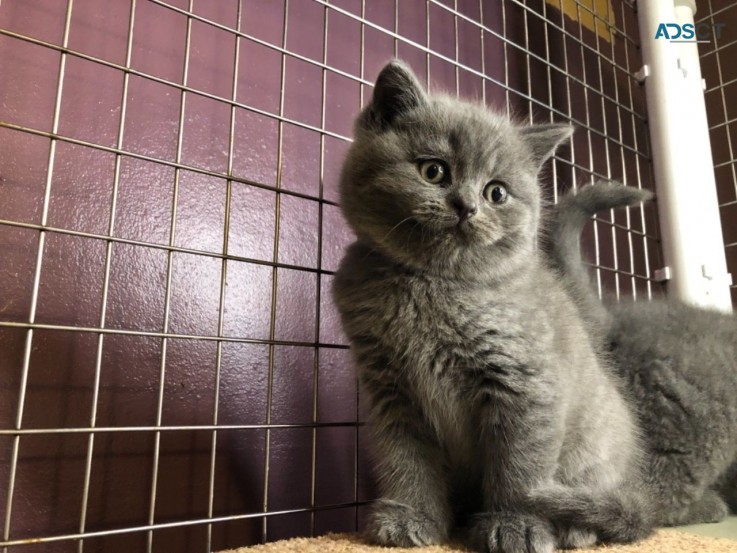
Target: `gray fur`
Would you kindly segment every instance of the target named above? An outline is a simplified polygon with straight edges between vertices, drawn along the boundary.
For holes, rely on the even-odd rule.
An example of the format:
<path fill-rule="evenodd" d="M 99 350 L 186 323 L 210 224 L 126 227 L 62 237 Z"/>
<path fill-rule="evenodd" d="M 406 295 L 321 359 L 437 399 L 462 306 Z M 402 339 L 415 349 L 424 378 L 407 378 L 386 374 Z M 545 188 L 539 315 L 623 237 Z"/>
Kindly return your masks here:
<path fill-rule="evenodd" d="M 424 545 L 444 541 L 455 524 L 470 523 L 471 540 L 481 551 L 499 553 L 546 553 L 558 545 L 585 545 L 593 539 L 628 542 L 649 532 L 635 491 L 627 486 L 638 470 L 638 438 L 630 411 L 616 381 L 585 332 L 575 304 L 535 249 L 540 213 L 539 167 L 572 130 L 563 126 L 520 127 L 482 107 L 439 95 L 426 95 L 407 66 L 394 61 L 381 70 L 371 103 L 357 119 L 354 142 L 343 165 L 340 206 L 358 238 L 347 252 L 334 281 L 334 295 L 359 368 L 359 378 L 370 402 L 370 423 L 375 436 L 375 465 L 383 498 L 374 504 L 367 526 L 368 539 L 383 545 Z M 417 159 L 424 156 L 445 160 L 451 172 L 450 182 L 435 186 L 420 178 Z M 483 186 L 494 178 L 508 183 L 507 202 L 495 205 L 482 197 Z M 478 214 L 465 220 L 452 207 L 458 201 L 478 203 Z"/>
<path fill-rule="evenodd" d="M 551 261 L 568 279 L 569 289 L 577 298 L 582 314 L 598 332 L 611 351 L 614 366 L 625 382 L 635 402 L 639 423 L 645 437 L 645 483 L 653 506 L 654 522 L 660 525 L 672 525 L 720 521 L 727 513 L 726 499 L 737 510 L 737 357 L 737 319 L 732 315 L 666 300 L 618 304 L 607 310 L 596 296 L 581 261 L 578 239 L 585 221 L 599 210 L 635 204 L 650 198 L 651 193 L 622 185 L 601 183 L 581 190 L 579 194 L 566 196 L 554 210 L 547 246 Z"/>

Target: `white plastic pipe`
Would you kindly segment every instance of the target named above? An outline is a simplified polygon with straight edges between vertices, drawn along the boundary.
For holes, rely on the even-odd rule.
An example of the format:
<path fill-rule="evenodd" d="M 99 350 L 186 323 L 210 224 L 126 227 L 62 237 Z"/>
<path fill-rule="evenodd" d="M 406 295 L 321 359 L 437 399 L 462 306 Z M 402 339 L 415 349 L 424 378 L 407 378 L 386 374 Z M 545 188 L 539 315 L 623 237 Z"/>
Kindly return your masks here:
<path fill-rule="evenodd" d="M 701 73 L 697 42 L 671 42 L 667 37 L 655 38 L 660 23 L 694 24 L 695 0 L 647 0 L 638 2 L 638 16 L 643 57 L 649 126 L 664 258 L 670 277 L 668 292 L 670 296 L 694 304 L 728 311 L 732 310 L 730 291 L 731 277 L 727 271 Z"/>

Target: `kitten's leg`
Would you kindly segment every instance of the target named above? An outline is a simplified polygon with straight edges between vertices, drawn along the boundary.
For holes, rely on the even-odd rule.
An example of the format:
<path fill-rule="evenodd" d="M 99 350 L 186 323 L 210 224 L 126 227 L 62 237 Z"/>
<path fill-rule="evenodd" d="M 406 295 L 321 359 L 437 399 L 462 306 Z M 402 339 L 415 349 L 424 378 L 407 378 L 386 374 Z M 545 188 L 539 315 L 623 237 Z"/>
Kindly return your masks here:
<path fill-rule="evenodd" d="M 471 539 L 474 549 L 483 553 L 552 553 L 556 545 L 552 525 L 544 518 L 511 511 L 499 511 L 480 514 L 475 517 Z"/>
<path fill-rule="evenodd" d="M 557 486 L 535 489 L 528 497 L 529 509 L 546 514 L 558 529 L 559 546 L 565 548 L 586 546 L 592 532 L 598 542 L 628 543 L 644 538 L 651 533 L 653 526 L 647 501 L 640 491 L 631 486 L 624 485 L 616 489 L 600 490 Z M 566 532 L 574 529 L 575 533 L 571 535 L 579 545 L 568 539 Z"/>
<path fill-rule="evenodd" d="M 729 508 L 732 513 L 737 514 L 737 462 L 734 462 L 724 474 L 720 477 L 716 487 L 720 496 L 724 499 Z"/>
<path fill-rule="evenodd" d="M 727 483 L 732 480 L 732 485 L 737 492 L 737 463 L 723 471 L 716 462 L 705 462 L 704 456 L 694 451 L 687 454 L 662 454 L 653 456 L 649 464 L 652 469 L 649 473 L 654 490 L 653 494 L 657 499 L 655 513 L 657 525 L 667 526 L 719 522 L 726 516 L 729 510 L 728 504 L 732 501 Z"/>
<path fill-rule="evenodd" d="M 729 510 L 727 505 L 724 500 L 720 497 L 716 491 L 708 489 L 700 499 L 689 507 L 687 519 L 682 524 L 713 523 L 719 522 L 727 516 Z"/>
<path fill-rule="evenodd" d="M 557 547 L 561 549 L 574 549 L 592 547 L 597 543 L 598 539 L 596 533 L 589 530 L 584 530 L 565 526 L 555 531 L 557 539 Z"/>
<path fill-rule="evenodd" d="M 373 505 L 366 525 L 366 536 L 369 541 L 380 545 L 409 547 L 436 544 L 446 540 L 452 519 L 452 515 L 448 499 L 447 476 L 443 466 L 443 454 L 419 413 L 413 411 L 412 403 L 392 390 L 391 394 L 374 395 L 370 417 L 375 435 L 376 470 L 382 498 Z"/>
<path fill-rule="evenodd" d="M 724 486 L 721 490 L 720 490 L 728 507 L 730 512 L 737 515 L 737 481 L 736 481 Z"/>
<path fill-rule="evenodd" d="M 480 441 L 484 458 L 483 495 L 485 512 L 476 516 L 472 525 L 470 537 L 472 545 L 481 553 L 550 553 L 555 549 L 556 541 L 551 522 L 546 515 L 532 509 L 524 502 L 527 495 L 538 483 L 553 480 L 561 440 L 554 435 L 549 420 L 555 418 L 556 405 L 553 398 L 527 398 L 500 381 L 499 374 L 513 373 L 500 367 L 493 369 L 494 374 L 480 373 L 475 386 L 480 414 Z"/>
<path fill-rule="evenodd" d="M 729 511 L 733 514 L 737 514 L 737 482 L 733 482 L 732 485 L 722 490 L 723 495 Z"/>
<path fill-rule="evenodd" d="M 669 526 L 719 522 L 727 516 L 729 510 L 727 505 L 717 492 L 711 489 L 707 489 L 699 499 L 677 512 L 673 513 L 666 518 L 662 520 L 662 524 Z"/>
<path fill-rule="evenodd" d="M 560 442 L 549 422 L 556 408 L 554 402 L 545 405 L 544 400 L 533 398 L 528 401 L 516 396 L 503 408 L 508 411 L 501 417 L 492 411 L 483 420 L 482 440 L 486 447 L 487 471 L 484 477 L 484 498 L 489 512 L 478 517 L 472 531 L 472 538 L 477 547 L 484 544 L 480 551 L 494 553 L 544 553 L 552 549 L 560 541 L 560 546 L 577 546 L 590 543 L 592 532 L 600 542 L 631 542 L 646 536 L 652 531 L 644 501 L 635 489 L 602 490 L 545 485 L 540 484 L 553 482 L 560 450 Z M 499 537 L 505 535 L 505 528 L 510 529 L 506 534 L 520 535 L 521 530 L 536 539 L 526 541 L 523 549 L 508 548 Z M 500 409 L 498 386 L 496 402 L 488 402 L 494 409 Z M 558 541 L 553 533 L 552 527 L 557 528 Z M 525 409 L 523 405 L 534 405 L 535 409 Z"/>

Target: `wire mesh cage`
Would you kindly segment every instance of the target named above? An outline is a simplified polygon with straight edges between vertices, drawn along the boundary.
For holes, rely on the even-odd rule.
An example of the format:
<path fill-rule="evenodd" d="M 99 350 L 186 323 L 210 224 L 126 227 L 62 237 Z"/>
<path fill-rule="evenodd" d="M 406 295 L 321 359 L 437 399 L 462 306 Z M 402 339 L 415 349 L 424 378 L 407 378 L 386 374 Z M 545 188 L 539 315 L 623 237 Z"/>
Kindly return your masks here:
<path fill-rule="evenodd" d="M 735 165 L 737 161 L 737 116 L 732 99 L 737 88 L 737 74 L 733 63 L 728 62 L 729 56 L 737 53 L 737 36 L 734 23 L 737 19 L 737 2 L 719 2 L 709 0 L 703 5 L 704 15 L 697 13 L 698 22 L 720 27 L 716 32 L 700 45 L 700 59 L 706 82 L 705 94 L 716 180 L 725 245 L 728 271 L 732 274 L 737 274 L 737 236 L 734 223 L 737 219 L 737 175 Z M 733 284 L 731 288 L 732 303 L 737 302 L 737 287 Z"/>
<path fill-rule="evenodd" d="M 570 121 L 579 131 L 544 172 L 549 199 L 554 202 L 562 191 L 598 179 L 616 179 L 633 186 L 653 187 L 644 93 L 635 76 L 641 65 L 635 2 L 624 0 L 233 0 L 217 2 L 202 0 L 4 0 L 0 5 L 0 453 L 0 545 L 4 551 L 212 551 L 279 538 L 360 528 L 364 505 L 373 497 L 359 390 L 330 296 L 333 273 L 351 236 L 338 208 L 337 184 L 355 113 L 369 100 L 377 70 L 393 55 L 405 59 L 428 86 L 476 100 L 524 121 Z M 651 273 L 661 265 L 655 208 L 605 215 L 591 224 L 584 239 L 601 287 L 625 296 L 650 297 L 661 292 Z M 718 62 L 720 82 L 706 92 L 723 98 L 724 116 L 711 131 L 728 133 L 729 159 L 717 159 L 717 171 L 726 171 L 723 210 L 734 208 L 734 161 L 725 93 L 730 82 L 719 61 L 728 44 L 703 53 Z"/>

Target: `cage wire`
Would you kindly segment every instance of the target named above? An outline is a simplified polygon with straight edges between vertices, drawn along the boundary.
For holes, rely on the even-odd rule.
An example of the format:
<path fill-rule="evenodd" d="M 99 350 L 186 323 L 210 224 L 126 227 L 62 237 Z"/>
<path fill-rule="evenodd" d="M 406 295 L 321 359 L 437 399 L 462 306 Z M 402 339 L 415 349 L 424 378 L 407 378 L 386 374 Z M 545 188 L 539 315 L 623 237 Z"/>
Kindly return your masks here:
<path fill-rule="evenodd" d="M 616 179 L 633 186 L 653 187 L 644 94 L 635 76 L 641 65 L 635 3 L 627 0 L 291 0 L 277 1 L 131 0 L 127 2 L 4 0 L 0 6 L 0 296 L 0 546 L 3 551 L 212 551 L 291 536 L 359 529 L 365 504 L 373 498 L 360 396 L 330 296 L 332 276 L 351 235 L 338 211 L 337 181 L 341 159 L 349 144 L 353 117 L 369 99 L 377 71 L 392 55 L 405 59 L 428 86 L 476 100 L 528 122 L 569 121 L 579 130 L 543 173 L 550 202 L 567 189 L 601 179 Z M 661 290 L 650 274 L 661 265 L 655 211 L 654 207 L 604 214 L 590 225 L 583 240 L 600 285 L 621 295 L 650 298 Z M 730 156 L 716 165 L 727 172 L 723 210 L 737 204 L 726 87 L 720 68 L 719 81 L 706 94 L 721 98 L 724 111 L 711 130 L 726 129 Z M 704 52 L 722 67 L 731 42 Z M 734 262 L 734 240 L 726 246 Z"/>
<path fill-rule="evenodd" d="M 705 94 L 717 189 L 723 230 L 728 271 L 733 275 L 737 275 L 737 235 L 733 221 L 737 221 L 737 175 L 735 165 L 737 161 L 737 112 L 734 108 L 734 102 L 729 102 L 737 90 L 737 72 L 729 59 L 737 53 L 737 31 L 731 23 L 737 20 L 737 2 L 718 2 L 713 0 L 698 4 L 703 13 L 696 12 L 698 23 L 723 26 L 722 32 L 712 34 L 708 42 L 700 44 L 700 59 L 706 83 Z M 737 301 L 737 283 L 730 286 L 733 306 Z"/>

